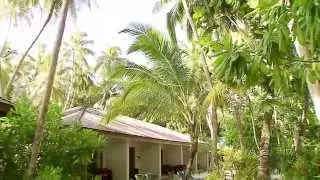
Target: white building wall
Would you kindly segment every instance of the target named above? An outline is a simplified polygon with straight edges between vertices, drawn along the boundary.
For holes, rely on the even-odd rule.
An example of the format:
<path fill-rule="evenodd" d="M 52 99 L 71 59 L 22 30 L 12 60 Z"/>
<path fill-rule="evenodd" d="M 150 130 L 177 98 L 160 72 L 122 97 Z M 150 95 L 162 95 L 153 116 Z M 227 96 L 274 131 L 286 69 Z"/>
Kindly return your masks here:
<path fill-rule="evenodd" d="M 109 168 L 112 172 L 113 179 L 118 180 L 128 180 L 129 178 L 129 146 L 127 142 L 128 141 L 122 140 L 108 139 L 108 143 L 107 141 L 106 146 L 104 149 L 103 157 L 104 161 L 103 166 L 104 164 L 104 168 Z"/>
<path fill-rule="evenodd" d="M 139 147 L 143 148 L 140 150 L 142 151 L 141 155 L 140 164 L 140 171 L 142 171 L 138 173 L 151 173 L 155 175 L 160 176 L 161 174 L 161 146 L 160 144 L 148 143 L 143 143 L 143 145 Z"/>
<path fill-rule="evenodd" d="M 183 164 L 183 159 L 181 159 L 181 145 L 164 145 L 162 146 L 163 154 L 163 164 L 166 165 L 179 165 Z"/>
<path fill-rule="evenodd" d="M 135 141 L 130 141 L 129 143 L 129 147 L 131 147 L 135 148 L 135 168 L 140 169 L 141 169 L 141 163 L 143 151 L 143 147 L 141 141 L 140 143 Z"/>
<path fill-rule="evenodd" d="M 183 146 L 183 164 L 186 165 L 187 165 L 188 161 L 189 161 L 190 153 L 190 147 L 188 146 Z"/>

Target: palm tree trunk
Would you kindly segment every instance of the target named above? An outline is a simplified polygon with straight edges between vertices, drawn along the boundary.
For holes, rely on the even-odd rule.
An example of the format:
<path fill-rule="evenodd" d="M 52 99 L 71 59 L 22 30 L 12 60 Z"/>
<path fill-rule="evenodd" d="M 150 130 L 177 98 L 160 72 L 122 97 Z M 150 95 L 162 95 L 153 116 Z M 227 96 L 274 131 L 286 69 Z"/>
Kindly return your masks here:
<path fill-rule="evenodd" d="M 317 82 L 313 83 L 308 82 L 308 87 L 310 95 L 311 98 L 314 106 L 317 118 L 320 123 L 320 81 L 315 81 Z"/>
<path fill-rule="evenodd" d="M 211 107 L 209 107 L 207 118 L 207 120 L 208 126 L 210 130 L 211 138 L 213 144 L 212 151 L 212 157 L 211 161 L 213 166 L 217 165 L 217 160 L 216 162 L 217 156 L 217 150 L 218 136 L 217 117 L 217 110 L 213 103 L 211 103 Z M 201 50 L 200 58 L 203 70 L 210 90 L 211 89 L 213 88 L 213 85 L 211 81 L 211 76 L 208 65 L 207 64 L 206 57 L 203 51 Z M 187 19 L 191 26 L 194 35 L 197 41 L 201 39 L 198 33 L 195 25 L 191 16 L 189 8 L 187 3 L 186 0 L 182 0 L 183 5 L 186 15 Z M 208 114 L 211 113 L 211 115 Z"/>
<path fill-rule="evenodd" d="M 46 27 L 50 21 L 53 15 L 55 7 L 56 1 L 53 1 L 51 5 L 51 7 L 48 15 L 42 27 L 39 32 L 35 38 L 24 53 L 19 61 L 19 62 L 16 67 L 12 75 L 12 76 L 9 81 L 6 88 L 6 98 L 9 98 L 10 96 L 10 94 L 13 88 L 13 84 L 17 75 L 18 75 L 19 70 L 20 70 L 23 63 L 28 54 L 43 32 Z"/>
<path fill-rule="evenodd" d="M 185 173 L 185 176 L 186 180 L 188 180 L 191 176 L 191 172 L 192 166 L 194 162 L 194 160 L 198 150 L 198 137 L 193 137 L 192 140 L 191 148 L 190 152 L 190 156 L 188 162 Z"/>
<path fill-rule="evenodd" d="M 72 71 L 71 75 L 70 82 L 68 89 L 67 96 L 65 104 L 64 109 L 65 110 L 70 107 L 72 107 L 73 104 L 71 99 L 73 95 L 73 83 L 75 74 L 74 71 L 75 63 L 75 59 L 74 50 L 72 53 Z"/>
<path fill-rule="evenodd" d="M 309 82 L 307 78 L 307 80 L 309 93 L 313 103 L 317 118 L 320 123 L 320 82 L 319 80 L 315 82 Z M 296 50 L 299 57 L 302 58 L 308 59 L 312 56 L 307 48 L 302 45 L 299 41 L 298 38 L 296 38 L 294 44 Z M 288 24 L 289 28 L 292 34 L 293 25 L 294 23 L 294 19 L 293 22 Z M 287 5 L 290 6 L 291 4 L 291 3 Z"/>
<path fill-rule="evenodd" d="M 187 19 L 190 24 L 194 35 L 197 41 L 200 40 L 200 37 L 198 33 L 192 18 L 190 12 L 188 5 L 186 1 L 187 0 L 182 0 L 183 6 L 184 7 Z M 214 87 L 212 85 L 210 74 L 210 72 L 206 61 L 206 57 L 203 51 L 201 49 L 201 61 L 202 65 L 207 81 L 208 84 L 210 88 Z"/>
<path fill-rule="evenodd" d="M 243 139 L 243 134 L 242 130 L 243 126 L 242 128 L 241 116 L 239 110 L 239 106 L 234 106 L 234 116 L 236 121 L 237 127 L 237 132 L 238 140 L 240 147 L 241 150 L 244 150 Z"/>
<path fill-rule="evenodd" d="M 211 145 L 211 151 L 210 156 L 211 154 L 210 161 L 210 168 L 218 167 L 217 166 L 217 152 L 218 134 L 218 126 L 216 108 L 215 110 L 211 104 L 208 109 L 208 112 L 206 118 L 208 126 L 210 131 Z"/>
<path fill-rule="evenodd" d="M 69 1 L 71 0 L 65 0 L 63 1 L 62 10 L 62 15 L 58 28 L 58 32 L 54 48 L 53 50 L 52 61 L 48 75 L 48 79 L 47 81 L 46 88 L 39 110 L 39 114 L 37 120 L 35 134 L 31 149 L 31 156 L 29 161 L 28 166 L 25 172 L 24 179 L 28 179 L 26 180 L 32 179 L 32 177 L 35 171 L 39 154 L 44 132 L 44 121 L 46 118 L 49 102 L 51 96 L 54 79 L 60 50 L 62 40 L 65 28 L 66 21 L 68 13 L 68 9 Z"/>
<path fill-rule="evenodd" d="M 254 137 L 254 140 L 258 151 L 260 149 L 259 146 L 258 139 L 256 134 L 256 130 L 254 120 L 254 116 L 252 106 L 251 100 L 249 96 L 250 95 L 245 96 L 247 97 L 249 108 L 251 119 L 252 128 Z"/>
<path fill-rule="evenodd" d="M 233 104 L 232 106 L 234 119 L 236 120 L 237 130 L 238 143 L 239 143 L 241 151 L 242 150 L 244 150 L 243 140 L 243 136 L 241 116 L 241 100 L 235 92 L 234 92 L 232 97 L 233 101 L 232 100 Z"/>
<path fill-rule="evenodd" d="M 312 83 L 307 80 L 308 85 L 308 89 L 310 94 L 311 99 L 312 99 L 316 114 L 318 120 L 320 121 L 320 82 L 319 80 L 313 83 Z M 303 58 L 307 58 L 307 59 L 311 57 L 310 53 L 309 53 L 308 49 L 301 45 L 297 38 L 294 43 L 295 45 L 295 47 L 299 57 Z"/>
<path fill-rule="evenodd" d="M 3 97 L 4 97 L 4 84 L 2 76 L 2 62 L 0 58 L 0 87 L 1 85 L 0 89 L 1 87 L 0 91 L 1 95 L 0 96 Z"/>
<path fill-rule="evenodd" d="M 258 170 L 258 174 L 257 179 L 260 180 L 269 180 L 269 173 L 270 149 L 270 138 L 271 134 L 270 125 L 272 117 L 272 110 L 271 110 L 264 113 L 262 131 L 261 133 L 260 146 L 259 165 Z"/>

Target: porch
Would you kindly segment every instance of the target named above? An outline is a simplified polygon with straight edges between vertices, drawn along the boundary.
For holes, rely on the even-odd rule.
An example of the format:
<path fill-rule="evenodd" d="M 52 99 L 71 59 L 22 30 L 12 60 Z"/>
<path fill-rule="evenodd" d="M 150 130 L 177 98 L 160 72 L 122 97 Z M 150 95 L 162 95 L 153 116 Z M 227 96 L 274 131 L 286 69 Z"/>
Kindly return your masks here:
<path fill-rule="evenodd" d="M 190 154 L 190 146 L 191 140 L 189 135 L 183 134 L 154 124 L 124 116 L 120 116 L 108 123 L 104 122 L 103 112 L 96 109 L 90 108 L 76 107 L 66 111 L 63 118 L 65 125 L 75 124 L 79 124 L 84 128 L 91 129 L 101 133 L 105 134 L 108 139 L 105 144 L 104 148 L 95 154 L 95 160 L 91 168 L 91 174 L 103 174 L 107 176 L 107 179 L 120 180 L 128 180 L 134 178 L 135 174 L 149 174 L 157 179 L 163 179 L 167 178 L 169 174 L 184 170 L 188 161 Z M 194 173 L 207 170 L 208 166 L 208 150 L 202 147 L 203 144 L 199 144 L 199 151 L 195 158 L 194 165 L 192 169 Z"/>
<path fill-rule="evenodd" d="M 106 168 L 110 169 L 114 180 L 124 180 L 135 179 L 135 175 L 140 174 L 148 174 L 155 179 L 169 179 L 170 174 L 185 170 L 190 154 L 190 146 L 187 144 L 182 144 L 167 142 L 148 141 L 139 139 L 123 139 L 114 137 L 108 139 L 104 149 L 100 152 L 100 156 L 96 158 L 97 164 L 101 164 L 101 168 Z M 207 170 L 208 166 L 208 157 L 206 152 L 200 152 L 197 155 L 194 162 L 193 171 L 195 173 Z"/>

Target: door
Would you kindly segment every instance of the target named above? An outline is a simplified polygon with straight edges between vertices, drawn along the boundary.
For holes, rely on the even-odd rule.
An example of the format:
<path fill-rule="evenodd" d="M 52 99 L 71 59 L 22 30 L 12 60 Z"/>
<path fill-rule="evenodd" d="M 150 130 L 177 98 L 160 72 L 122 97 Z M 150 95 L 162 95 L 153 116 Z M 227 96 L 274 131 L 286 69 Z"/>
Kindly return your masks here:
<path fill-rule="evenodd" d="M 135 168 L 135 149 L 134 147 L 130 147 L 129 150 L 129 179 L 133 179 L 132 178 L 134 179 L 134 175 L 138 172 L 136 172 L 137 170 Z"/>

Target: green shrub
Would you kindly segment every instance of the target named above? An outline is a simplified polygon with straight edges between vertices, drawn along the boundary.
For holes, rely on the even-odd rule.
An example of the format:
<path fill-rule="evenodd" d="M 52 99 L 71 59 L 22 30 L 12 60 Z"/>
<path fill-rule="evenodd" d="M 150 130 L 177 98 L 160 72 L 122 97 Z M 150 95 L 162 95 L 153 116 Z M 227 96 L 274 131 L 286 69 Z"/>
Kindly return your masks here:
<path fill-rule="evenodd" d="M 235 179 L 240 180 L 245 180 L 252 179 L 256 176 L 258 163 L 257 156 L 253 154 L 234 149 L 230 147 L 226 147 L 221 150 L 220 154 L 223 158 L 222 162 L 221 163 L 221 168 L 218 170 L 213 171 L 207 178 L 207 180 L 217 180 L 224 179 L 225 172 L 228 171 L 236 171 L 235 178 Z"/>
<path fill-rule="evenodd" d="M 218 171 L 213 171 L 209 174 L 210 175 L 206 177 L 206 180 L 218 180 L 225 179 L 223 177 L 223 173 L 221 173 Z"/>
<path fill-rule="evenodd" d="M 39 168 L 41 170 L 39 177 L 46 173 L 53 173 L 58 174 L 58 170 L 61 170 L 60 174 L 63 179 L 71 177 L 84 175 L 84 168 L 91 162 L 94 151 L 102 147 L 104 141 L 104 137 L 93 131 L 84 129 L 77 125 L 71 126 L 64 126 L 62 122 L 62 115 L 60 107 L 53 105 L 49 107 L 48 115 L 45 122 L 45 132 L 40 154 Z M 21 179 L 29 159 L 30 149 L 34 134 L 37 114 L 37 108 L 31 104 L 28 100 L 22 99 L 15 105 L 15 110 L 10 112 L 7 117 L 0 119 L 0 179 Z M 57 169 L 49 167 L 60 167 Z"/>
<path fill-rule="evenodd" d="M 38 177 L 37 176 L 36 180 L 61 180 L 62 176 L 62 169 L 60 168 L 49 167 L 51 166 L 47 167 L 44 167 L 44 168 L 40 170 Z"/>

